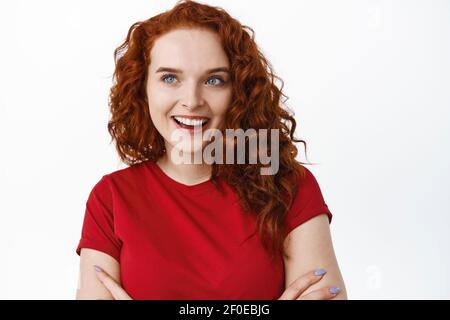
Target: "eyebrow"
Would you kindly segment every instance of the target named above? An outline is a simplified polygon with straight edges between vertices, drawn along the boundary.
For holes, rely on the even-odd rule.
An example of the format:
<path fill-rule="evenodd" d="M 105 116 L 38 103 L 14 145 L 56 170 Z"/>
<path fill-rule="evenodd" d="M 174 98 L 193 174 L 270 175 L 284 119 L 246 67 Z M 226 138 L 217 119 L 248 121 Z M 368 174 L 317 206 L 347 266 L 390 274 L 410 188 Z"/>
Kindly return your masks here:
<path fill-rule="evenodd" d="M 182 70 L 173 68 L 165 67 L 161 67 L 156 70 L 156 73 L 163 72 L 182 73 L 183 73 Z M 215 68 L 207 70 L 206 73 L 209 74 L 219 72 L 223 72 L 230 73 L 229 69 L 226 67 L 217 67 L 219 68 Z"/>

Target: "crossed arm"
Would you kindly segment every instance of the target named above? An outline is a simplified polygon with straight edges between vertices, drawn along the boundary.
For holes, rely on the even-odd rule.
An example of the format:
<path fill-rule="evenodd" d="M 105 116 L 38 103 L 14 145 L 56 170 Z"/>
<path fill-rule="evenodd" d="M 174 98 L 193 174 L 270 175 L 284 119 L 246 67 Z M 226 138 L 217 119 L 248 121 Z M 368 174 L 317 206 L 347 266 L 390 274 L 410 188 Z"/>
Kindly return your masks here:
<path fill-rule="evenodd" d="M 80 266 L 79 279 L 76 297 L 77 300 L 114 300 L 114 298 L 110 291 L 107 289 L 99 279 L 94 268 L 95 265 L 100 266 L 104 269 L 113 280 L 120 284 L 120 267 L 119 262 L 109 255 L 100 251 L 88 248 L 82 248 L 80 254 Z"/>
<path fill-rule="evenodd" d="M 342 291 L 332 299 L 335 300 L 347 300 L 347 294 L 343 278 L 340 271 L 333 247 L 328 218 L 326 214 L 320 214 L 310 219 L 291 231 L 285 239 L 285 246 L 287 253 L 292 257 L 289 259 L 284 259 L 285 269 L 285 286 L 286 288 L 302 275 L 306 274 L 312 270 L 319 268 L 324 268 L 327 272 L 320 281 L 308 287 L 300 296 L 304 296 L 319 289 L 337 287 Z"/>
<path fill-rule="evenodd" d="M 347 294 L 343 279 L 338 266 L 332 243 L 327 215 L 321 214 L 307 221 L 290 232 L 285 241 L 286 249 L 291 258 L 284 260 L 285 268 L 285 291 L 280 299 L 294 300 L 307 299 L 347 299 Z M 120 263 L 109 255 L 97 250 L 86 248 L 82 248 L 80 255 L 80 271 L 78 288 L 75 299 L 87 299 L 91 300 L 100 299 L 109 300 L 130 298 L 120 286 Z M 311 270 L 322 268 L 328 272 L 324 275 L 317 278 Z M 329 288 L 336 287 L 342 290 L 337 294 L 330 294 Z M 96 272 L 94 266 L 101 266 L 104 272 Z"/>

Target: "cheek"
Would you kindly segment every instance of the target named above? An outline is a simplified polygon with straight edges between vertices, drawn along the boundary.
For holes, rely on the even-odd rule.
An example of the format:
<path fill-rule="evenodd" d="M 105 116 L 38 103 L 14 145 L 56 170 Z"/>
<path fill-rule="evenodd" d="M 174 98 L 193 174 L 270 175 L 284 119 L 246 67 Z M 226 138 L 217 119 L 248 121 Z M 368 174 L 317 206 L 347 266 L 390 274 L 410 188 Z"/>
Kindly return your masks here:
<path fill-rule="evenodd" d="M 163 110 L 173 102 L 173 92 L 168 91 L 166 88 L 162 87 L 159 83 L 153 81 L 148 84 L 146 92 L 148 100 L 149 107 L 159 111 Z"/>
<path fill-rule="evenodd" d="M 215 102 L 211 103 L 213 114 L 217 117 L 221 117 L 222 119 L 225 115 L 230 106 L 231 102 L 231 90 L 229 93 L 228 91 L 214 97 L 214 101 Z"/>
<path fill-rule="evenodd" d="M 165 104 L 160 101 L 156 99 L 151 99 L 153 100 L 149 100 L 149 111 L 151 120 L 154 126 L 159 133 L 165 138 L 167 138 L 166 136 L 171 129 L 169 120 L 168 115 L 169 110 L 170 112 L 169 104 Z"/>
<path fill-rule="evenodd" d="M 161 90 L 154 90 L 147 94 L 148 98 L 148 106 L 152 117 L 158 117 L 160 118 L 165 116 L 170 110 L 173 104 L 173 96 L 168 94 Z"/>

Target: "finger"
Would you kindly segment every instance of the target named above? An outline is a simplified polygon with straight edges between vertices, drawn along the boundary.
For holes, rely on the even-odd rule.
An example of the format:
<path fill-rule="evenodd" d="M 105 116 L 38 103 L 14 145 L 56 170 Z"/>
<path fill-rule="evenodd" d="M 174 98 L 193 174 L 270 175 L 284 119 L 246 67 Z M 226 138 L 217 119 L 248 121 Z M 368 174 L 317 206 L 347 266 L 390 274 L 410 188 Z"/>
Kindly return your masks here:
<path fill-rule="evenodd" d="M 107 273 L 101 268 L 97 266 L 95 266 L 96 273 L 97 277 L 102 283 L 110 292 L 116 301 L 117 300 L 130 300 L 131 298 L 115 280 Z"/>
<path fill-rule="evenodd" d="M 326 287 L 314 291 L 304 296 L 299 297 L 297 300 L 328 300 L 333 298 L 338 295 L 341 290 L 340 288 L 334 287 Z"/>
<path fill-rule="evenodd" d="M 96 273 L 97 277 L 102 283 L 110 292 L 116 301 L 117 300 L 131 300 L 131 298 L 121 286 L 105 271 L 101 268 L 97 266 L 94 266 Z"/>
<path fill-rule="evenodd" d="M 278 300 L 294 300 L 305 291 L 308 287 L 322 279 L 327 270 L 321 269 L 317 269 L 317 270 L 306 273 L 308 274 L 303 275 L 298 278 L 290 285 L 286 289 L 283 293 Z"/>

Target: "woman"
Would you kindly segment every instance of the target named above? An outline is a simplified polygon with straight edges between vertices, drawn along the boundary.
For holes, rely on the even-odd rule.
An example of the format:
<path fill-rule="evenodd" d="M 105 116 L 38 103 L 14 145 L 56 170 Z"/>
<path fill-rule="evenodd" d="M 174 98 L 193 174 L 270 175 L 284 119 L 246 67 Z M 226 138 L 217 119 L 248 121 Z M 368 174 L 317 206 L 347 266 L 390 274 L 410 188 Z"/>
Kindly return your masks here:
<path fill-rule="evenodd" d="M 334 254 L 329 227 L 332 216 L 323 198 L 318 184 L 311 172 L 295 160 L 297 152 L 294 142 L 305 142 L 294 138 L 295 120 L 281 105 L 282 91 L 274 83 L 276 77 L 255 43 L 252 29 L 242 25 L 221 9 L 189 1 L 182 1 L 169 11 L 132 25 L 125 41 L 115 52 L 116 67 L 110 97 L 111 118 L 108 127 L 121 159 L 130 166 L 103 176 L 91 191 L 87 202 L 81 238 L 76 252 L 80 255 L 80 281 L 77 293 L 79 299 L 346 299 L 345 286 Z M 227 149 L 215 148 L 213 162 L 191 160 L 198 155 L 204 156 L 204 152 L 213 142 L 197 134 L 207 129 L 222 133 L 227 129 L 268 129 L 279 134 L 269 136 L 270 146 L 259 145 L 244 158 L 244 163 L 235 161 L 234 154 L 223 163 L 219 157 L 222 151 L 235 150 L 238 144 L 234 137 L 220 140 Z M 263 149 L 277 158 L 270 158 L 276 165 L 271 174 L 262 174 L 263 164 L 249 161 L 250 156 L 263 155 Z M 179 162 L 179 154 L 192 161 Z"/>

